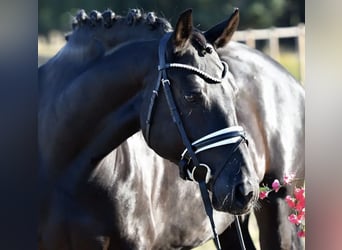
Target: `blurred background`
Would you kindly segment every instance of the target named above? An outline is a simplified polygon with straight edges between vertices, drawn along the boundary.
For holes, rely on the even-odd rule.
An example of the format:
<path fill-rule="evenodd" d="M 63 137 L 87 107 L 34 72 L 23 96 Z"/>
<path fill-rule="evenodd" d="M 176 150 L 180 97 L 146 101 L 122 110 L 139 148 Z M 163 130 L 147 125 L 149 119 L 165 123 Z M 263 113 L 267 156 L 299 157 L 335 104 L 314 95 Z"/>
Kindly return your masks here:
<path fill-rule="evenodd" d="M 46 35 L 52 30 L 68 31 L 70 28 L 70 19 L 81 7 L 87 11 L 94 9 L 101 11 L 110 8 L 117 14 L 125 14 L 129 8 L 141 8 L 147 11 L 154 11 L 165 17 L 174 25 L 174 21 L 176 21 L 180 13 L 187 8 L 192 8 L 194 11 L 195 23 L 199 24 L 201 28 L 206 29 L 230 15 L 234 7 L 238 7 L 241 11 L 240 15 L 241 19 L 240 25 L 240 29 L 255 28 L 267 28 L 273 26 L 281 27 L 294 26 L 300 23 L 304 23 L 305 17 L 305 0 L 213 0 L 179 0 L 167 1 L 157 0 L 153 1 L 149 0 L 127 0 L 123 1 L 103 0 L 99 1 L 89 0 L 39 0 L 39 5 L 38 30 L 39 34 Z"/>
<path fill-rule="evenodd" d="M 303 83 L 305 79 L 305 0 L 233 0 L 229 1 L 225 0 L 179 0 L 167 1 L 157 0 L 153 1 L 147 0 L 127 0 L 123 1 L 103 0 L 99 1 L 89 0 L 38 0 L 38 64 L 42 64 L 49 58 L 55 54 L 65 43 L 64 34 L 71 30 L 71 21 L 79 9 L 84 9 L 88 14 L 91 10 L 95 9 L 101 12 L 108 8 L 112 9 L 117 15 L 125 15 L 130 8 L 139 8 L 147 12 L 154 11 L 157 15 L 166 18 L 174 27 L 180 13 L 188 8 L 193 8 L 194 23 L 200 30 L 205 30 L 217 23 L 229 17 L 236 6 L 240 9 L 240 18 L 239 31 L 233 36 L 233 40 L 238 40 L 258 49 L 268 54 L 282 64 L 298 79 Z"/>

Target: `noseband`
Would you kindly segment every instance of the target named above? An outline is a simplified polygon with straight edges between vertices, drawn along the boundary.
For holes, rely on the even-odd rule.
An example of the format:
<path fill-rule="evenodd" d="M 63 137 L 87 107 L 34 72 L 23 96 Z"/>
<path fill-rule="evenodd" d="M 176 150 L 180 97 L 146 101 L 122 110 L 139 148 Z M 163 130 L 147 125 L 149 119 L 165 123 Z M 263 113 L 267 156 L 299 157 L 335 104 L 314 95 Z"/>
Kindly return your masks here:
<path fill-rule="evenodd" d="M 204 163 L 200 163 L 197 157 L 198 153 L 214 148 L 226 145 L 233 145 L 228 155 L 228 159 L 237 149 L 241 142 L 247 142 L 243 128 L 240 126 L 227 127 L 209 134 L 191 143 L 188 138 L 175 103 L 171 90 L 171 84 L 168 79 L 166 69 L 170 69 L 175 68 L 187 70 L 198 75 L 209 82 L 217 83 L 221 83 L 228 73 L 228 65 L 222 61 L 224 68 L 221 79 L 214 77 L 203 71 L 195 67 L 189 65 L 177 63 L 165 63 L 167 41 L 170 39 L 172 33 L 167 33 L 161 38 L 159 46 L 159 64 L 158 68 L 159 72 L 158 79 L 152 93 L 152 95 L 147 115 L 145 132 L 147 143 L 149 146 L 151 118 L 154 104 L 160 88 L 160 83 L 162 83 L 164 91 L 173 122 L 176 124 L 184 145 L 186 147 L 182 154 L 179 165 L 180 169 L 180 175 L 182 178 L 198 182 L 206 213 L 210 221 L 214 237 L 214 242 L 218 250 L 222 249 L 221 248 L 213 217 L 213 210 L 206 185 L 212 177 L 210 167 Z M 238 217 L 239 216 L 235 215 L 235 221 L 242 250 L 246 249 L 245 248 Z M 224 165 L 216 172 L 220 173 Z M 216 178 L 219 175 L 215 174 Z"/>

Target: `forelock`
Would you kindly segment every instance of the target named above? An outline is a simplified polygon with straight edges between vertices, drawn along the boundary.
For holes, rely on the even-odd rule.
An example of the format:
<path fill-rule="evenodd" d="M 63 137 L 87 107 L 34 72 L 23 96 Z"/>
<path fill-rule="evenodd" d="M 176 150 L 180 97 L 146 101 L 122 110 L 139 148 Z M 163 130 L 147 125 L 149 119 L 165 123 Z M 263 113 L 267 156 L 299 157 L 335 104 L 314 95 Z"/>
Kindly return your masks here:
<path fill-rule="evenodd" d="M 209 46 L 205 37 L 199 30 L 194 30 L 192 33 L 191 40 L 192 44 L 198 51 L 201 55 L 205 55 L 207 53 L 211 53 L 212 51 L 212 46 Z"/>

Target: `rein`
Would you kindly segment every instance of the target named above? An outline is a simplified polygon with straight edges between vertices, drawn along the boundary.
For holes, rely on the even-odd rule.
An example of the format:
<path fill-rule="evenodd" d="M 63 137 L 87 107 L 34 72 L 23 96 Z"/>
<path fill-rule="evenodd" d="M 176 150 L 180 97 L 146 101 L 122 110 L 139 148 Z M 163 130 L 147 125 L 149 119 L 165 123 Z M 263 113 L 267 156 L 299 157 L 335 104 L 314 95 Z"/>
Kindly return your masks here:
<path fill-rule="evenodd" d="M 162 84 L 164 92 L 173 121 L 176 125 L 183 142 L 185 149 L 182 154 L 179 164 L 180 170 L 180 175 L 183 179 L 190 180 L 197 182 L 199 186 L 206 213 L 210 221 L 215 243 L 217 249 L 221 250 L 220 244 L 213 217 L 213 210 L 208 192 L 207 185 L 212 176 L 210 167 L 204 163 L 200 163 L 197 154 L 206 150 L 225 145 L 233 145 L 233 148 L 228 155 L 228 159 L 234 153 L 242 142 L 247 142 L 243 128 L 240 126 L 227 127 L 209 134 L 191 143 L 188 138 L 174 100 L 171 89 L 171 84 L 168 79 L 166 69 L 175 68 L 184 69 L 196 74 L 210 82 L 219 83 L 227 76 L 228 66 L 225 62 L 222 62 L 224 68 L 221 79 L 214 77 L 203 71 L 195 67 L 189 65 L 177 63 L 165 63 L 165 54 L 167 43 L 170 38 L 172 33 L 166 33 L 160 41 L 159 48 L 159 64 L 158 68 L 159 72 L 158 79 L 152 93 L 151 100 L 148 108 L 145 133 L 148 146 L 150 142 L 150 129 L 153 107 L 160 88 L 160 83 Z M 235 222 L 242 250 L 245 250 L 243 239 L 238 216 L 235 214 Z M 224 166 L 223 164 L 218 174 Z"/>

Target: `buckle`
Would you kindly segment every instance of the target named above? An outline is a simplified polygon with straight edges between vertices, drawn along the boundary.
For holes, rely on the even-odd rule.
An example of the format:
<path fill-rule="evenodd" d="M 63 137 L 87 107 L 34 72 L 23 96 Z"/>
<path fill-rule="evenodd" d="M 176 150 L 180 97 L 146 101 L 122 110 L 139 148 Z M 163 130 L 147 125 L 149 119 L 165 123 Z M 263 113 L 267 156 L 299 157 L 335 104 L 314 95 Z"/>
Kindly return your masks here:
<path fill-rule="evenodd" d="M 187 169 L 187 172 L 189 179 L 198 183 L 202 181 L 205 181 L 206 184 L 209 183 L 211 176 L 211 170 L 208 165 L 202 163 L 201 162 L 199 166 L 194 166 L 192 170 Z M 204 175 L 203 171 L 204 169 L 205 173 Z"/>
<path fill-rule="evenodd" d="M 164 86 L 166 82 L 169 86 L 170 85 L 170 81 L 167 79 L 162 78 L 161 81 Z"/>

